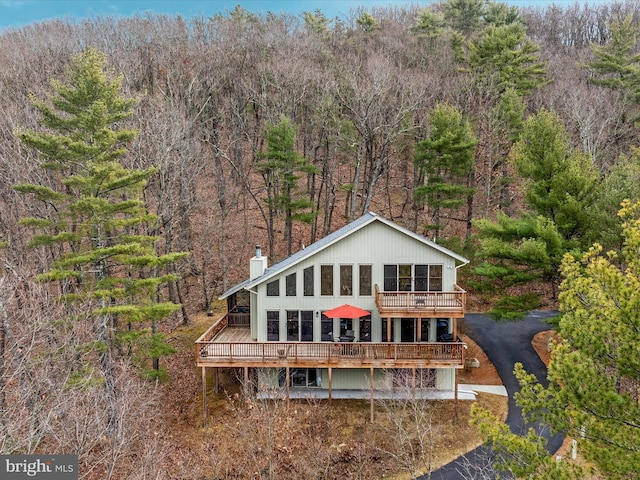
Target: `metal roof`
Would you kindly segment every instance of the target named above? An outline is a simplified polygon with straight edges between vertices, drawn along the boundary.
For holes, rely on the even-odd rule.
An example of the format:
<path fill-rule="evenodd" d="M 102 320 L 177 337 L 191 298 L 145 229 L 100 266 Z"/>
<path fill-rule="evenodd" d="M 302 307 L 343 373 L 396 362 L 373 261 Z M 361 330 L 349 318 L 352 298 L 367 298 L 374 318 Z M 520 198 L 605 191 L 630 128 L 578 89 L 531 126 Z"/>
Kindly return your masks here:
<path fill-rule="evenodd" d="M 469 260 L 441 246 L 425 237 L 398 225 L 372 212 L 369 212 L 316 242 L 267 268 L 262 275 L 252 280 L 246 280 L 226 291 L 219 299 L 223 299 L 243 289 L 250 289 L 268 280 L 282 271 L 313 255 L 354 232 L 375 221 L 379 221 L 436 249 L 450 256 L 463 264 L 469 263 Z"/>

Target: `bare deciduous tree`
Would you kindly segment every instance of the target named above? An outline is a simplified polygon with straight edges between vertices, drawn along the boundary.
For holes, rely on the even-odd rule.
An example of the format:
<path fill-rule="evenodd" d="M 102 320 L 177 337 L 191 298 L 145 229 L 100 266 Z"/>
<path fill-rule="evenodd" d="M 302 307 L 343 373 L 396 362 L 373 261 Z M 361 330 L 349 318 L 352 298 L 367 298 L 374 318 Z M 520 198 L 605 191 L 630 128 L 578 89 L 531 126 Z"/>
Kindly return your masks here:
<path fill-rule="evenodd" d="M 384 411 L 384 418 L 389 425 L 388 430 L 392 432 L 392 447 L 384 451 L 389 455 L 403 468 L 412 479 L 425 475 L 429 479 L 433 468 L 433 456 L 436 437 L 439 433 L 437 423 L 434 418 L 436 412 L 433 406 L 433 399 L 428 395 L 435 389 L 435 372 L 430 369 L 411 370 L 405 369 L 394 372 L 392 381 L 394 389 L 391 398 L 377 401 Z"/>

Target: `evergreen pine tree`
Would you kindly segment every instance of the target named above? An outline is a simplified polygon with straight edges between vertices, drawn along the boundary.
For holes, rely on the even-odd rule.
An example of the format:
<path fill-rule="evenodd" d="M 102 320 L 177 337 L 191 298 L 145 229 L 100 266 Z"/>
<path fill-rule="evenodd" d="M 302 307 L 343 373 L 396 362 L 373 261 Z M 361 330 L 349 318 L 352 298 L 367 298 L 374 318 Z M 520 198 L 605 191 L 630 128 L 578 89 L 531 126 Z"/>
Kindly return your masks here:
<path fill-rule="evenodd" d="M 81 346 L 79 375 L 92 377 L 81 379 L 84 384 L 93 381 L 103 384 L 107 403 L 108 431 L 114 435 L 119 433 L 116 372 L 118 362 L 123 358 L 155 376 L 161 375 L 156 359 L 173 351 L 156 330 L 157 321 L 171 314 L 180 305 L 159 301 L 159 288 L 175 277 L 161 274 L 165 266 L 186 255 L 182 253 L 158 255 L 154 247 L 158 239 L 146 234 L 146 229 L 156 218 L 147 211 L 142 195 L 145 184 L 154 171 L 129 168 L 123 165 L 127 143 L 135 137 L 136 131 L 125 126 L 125 121 L 132 117 L 134 101 L 121 95 L 121 78 L 105 73 L 106 56 L 97 50 L 89 49 L 74 59 L 68 73 L 68 83 L 52 81 L 53 92 L 46 101 L 34 100 L 34 105 L 41 117 L 39 130 L 20 130 L 17 134 L 23 143 L 37 152 L 42 160 L 40 167 L 49 174 L 49 184 L 23 184 L 13 186 L 17 191 L 32 195 L 49 207 L 44 218 L 24 218 L 23 223 L 39 230 L 30 243 L 35 247 L 44 247 L 53 254 L 50 268 L 38 279 L 57 285 L 62 300 L 68 302 L 70 315 L 75 315 L 75 322 L 86 322 L 91 325 L 92 337 Z"/>
<path fill-rule="evenodd" d="M 592 69 L 597 75 L 592 78 L 592 82 L 624 93 L 626 106 L 631 112 L 631 121 L 636 122 L 640 120 L 638 109 L 640 105 L 640 55 L 637 51 L 638 27 L 634 24 L 633 15 L 629 14 L 623 21 L 614 21 L 611 25 L 611 41 L 606 45 L 591 45 L 595 60 L 586 64 L 585 67 Z"/>
<path fill-rule="evenodd" d="M 525 27 L 519 22 L 500 26 L 490 25 L 484 29 L 481 36 L 471 39 L 468 43 L 468 54 L 463 61 L 466 65 L 466 70 L 471 73 L 477 86 L 483 90 L 489 90 L 500 96 L 508 89 L 513 89 L 521 96 L 527 96 L 531 91 L 548 83 L 546 76 L 546 67 L 539 57 L 539 47 L 527 37 Z"/>
<path fill-rule="evenodd" d="M 433 224 L 428 226 L 434 233 L 436 240 L 443 226 L 442 210 L 453 212 L 463 204 L 468 196 L 474 192 L 467 185 L 469 176 L 473 170 L 473 156 L 476 140 L 471 127 L 469 123 L 455 107 L 440 103 L 429 118 L 430 132 L 429 137 L 419 142 L 416 147 L 416 164 L 424 180 L 424 184 L 415 188 L 414 193 L 418 202 L 428 205 L 432 212 Z"/>
<path fill-rule="evenodd" d="M 593 222 L 594 216 L 592 210 L 599 179 L 599 173 L 592 164 L 589 157 L 582 152 L 571 149 L 564 127 L 555 115 L 544 110 L 526 120 L 514 156 L 514 164 L 525 185 L 525 199 L 529 210 L 514 218 L 500 213 L 496 222 L 484 218 L 475 223 L 481 243 L 478 256 L 488 261 L 475 269 L 476 273 L 499 283 L 502 291 L 510 286 L 542 279 L 550 282 L 556 288 L 558 277 L 558 268 L 565 252 L 583 252 L 597 234 L 598 227 Z M 492 314 L 495 318 L 518 318 L 531 309 L 539 306 L 539 299 L 530 293 L 513 297 L 506 295 L 495 303 Z"/>
<path fill-rule="evenodd" d="M 603 478 L 622 479 L 636 478 L 640 467 L 639 439 L 640 435 L 640 344 L 638 333 L 640 326 L 640 204 L 625 200 L 618 216 L 623 220 L 621 250 L 605 252 L 597 242 L 580 259 L 566 253 L 561 268 L 563 279 L 559 298 L 562 315 L 558 331 L 561 340 L 553 349 L 547 377 L 549 386 L 543 387 L 533 374 L 529 374 L 518 364 L 515 373 L 522 388 L 516 395 L 516 403 L 520 406 L 527 421 L 539 420 L 554 432 L 562 432 L 577 441 L 577 450 L 586 460 L 595 464 Z M 498 452 L 499 468 L 510 470 L 521 478 L 560 479 L 582 479 L 586 474 L 578 465 L 569 461 L 554 462 L 543 447 L 545 440 L 531 432 L 525 439 L 509 432 L 502 422 L 476 406 L 473 413 L 474 423 L 479 426 L 483 435 Z"/>
<path fill-rule="evenodd" d="M 274 125 L 268 125 L 265 137 L 267 145 L 266 151 L 262 155 L 262 160 L 258 165 L 258 169 L 263 177 L 266 187 L 269 216 L 268 223 L 269 227 L 270 251 L 273 252 L 275 224 L 275 217 L 283 212 L 285 220 L 284 240 L 287 244 L 287 252 L 289 256 L 292 252 L 292 230 L 294 221 L 310 223 L 318 213 L 313 211 L 313 202 L 303 195 L 298 183 L 302 174 L 318 174 L 318 169 L 295 150 L 296 129 L 289 118 L 282 115 L 278 124 Z"/>

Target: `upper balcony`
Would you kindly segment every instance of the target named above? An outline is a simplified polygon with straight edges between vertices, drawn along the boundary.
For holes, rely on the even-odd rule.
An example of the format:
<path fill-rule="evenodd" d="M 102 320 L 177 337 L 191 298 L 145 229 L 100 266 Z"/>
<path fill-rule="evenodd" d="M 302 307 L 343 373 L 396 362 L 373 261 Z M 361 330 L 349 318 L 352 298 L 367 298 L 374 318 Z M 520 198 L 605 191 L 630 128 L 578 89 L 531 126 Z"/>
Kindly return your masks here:
<path fill-rule="evenodd" d="M 375 302 L 381 317 L 388 317 L 401 318 L 422 316 L 423 317 L 436 317 L 459 318 L 464 317 L 466 301 L 466 292 L 456 285 L 453 292 L 413 291 L 380 291 L 376 284 L 375 289 Z"/>

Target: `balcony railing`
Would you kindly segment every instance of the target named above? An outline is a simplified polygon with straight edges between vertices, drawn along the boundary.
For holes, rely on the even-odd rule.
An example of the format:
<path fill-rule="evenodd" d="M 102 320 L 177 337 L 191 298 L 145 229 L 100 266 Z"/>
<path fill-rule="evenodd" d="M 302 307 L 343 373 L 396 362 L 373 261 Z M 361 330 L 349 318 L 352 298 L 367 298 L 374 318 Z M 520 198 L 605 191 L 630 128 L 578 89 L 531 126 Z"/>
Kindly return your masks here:
<path fill-rule="evenodd" d="M 250 313 L 246 312 L 234 311 L 228 312 L 228 327 L 250 327 Z"/>
<path fill-rule="evenodd" d="M 402 313 L 406 314 L 423 313 L 427 313 L 437 315 L 462 317 L 464 313 L 466 301 L 466 292 L 456 285 L 454 291 L 450 292 L 414 291 L 380 291 L 377 285 L 375 287 L 375 300 L 378 310 L 382 316 L 390 314 L 397 314 Z"/>
<path fill-rule="evenodd" d="M 234 342 L 221 343 L 213 341 L 205 341 L 201 338 L 196 342 L 198 366 L 263 365 L 267 366 L 293 364 L 321 367 L 325 366 L 350 367 L 369 365 L 391 367 L 397 364 L 422 366 L 433 365 L 464 366 L 465 344 L 460 342 L 424 343 L 344 343 L 322 342 Z"/>

